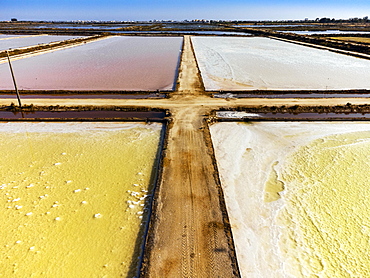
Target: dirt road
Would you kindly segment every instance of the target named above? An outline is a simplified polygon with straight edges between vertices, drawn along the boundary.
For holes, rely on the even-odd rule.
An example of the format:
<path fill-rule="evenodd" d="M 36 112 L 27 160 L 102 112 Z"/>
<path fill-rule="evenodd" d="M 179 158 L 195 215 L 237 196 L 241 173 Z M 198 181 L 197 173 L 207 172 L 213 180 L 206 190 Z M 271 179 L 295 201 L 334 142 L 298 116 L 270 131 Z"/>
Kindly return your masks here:
<path fill-rule="evenodd" d="M 162 181 L 159 187 L 159 197 L 156 201 L 157 211 L 150 233 L 152 238 L 151 243 L 147 248 L 143 277 L 238 277 L 234 251 L 230 248 L 231 238 L 225 225 L 222 213 L 224 209 L 220 202 L 219 187 L 212 158 L 205 140 L 204 141 L 202 114 L 204 110 L 197 108 L 189 107 L 189 108 L 173 110 L 173 122 L 169 132 L 168 144 L 164 162 Z"/>
<path fill-rule="evenodd" d="M 159 189 L 159 197 L 155 202 L 157 213 L 151 224 L 149 246 L 148 244 L 144 264 L 143 277 L 238 277 L 238 272 L 232 245 L 232 240 L 229 230 L 222 213 L 225 209 L 223 201 L 220 197 L 220 189 L 211 151 L 205 139 L 208 135 L 208 130 L 204 125 L 202 115 L 207 111 L 200 105 L 189 105 L 172 109 L 172 121 L 169 132 L 167 149 L 165 154 L 162 179 Z M 180 79 L 179 88 L 173 97 L 179 101 L 181 96 L 201 94 L 203 92 L 190 43 L 189 37 L 185 37 L 183 57 L 179 75 Z"/>
<path fill-rule="evenodd" d="M 350 98 L 306 99 L 269 99 L 259 98 L 237 99 L 229 99 L 231 100 L 213 98 L 202 96 L 191 96 L 185 95 L 180 99 L 179 95 L 177 95 L 173 98 L 169 99 L 35 99 L 22 99 L 22 105 L 49 106 L 54 106 L 58 105 L 63 106 L 102 106 L 107 107 L 111 106 L 134 107 L 145 107 L 167 109 L 171 110 L 176 109 L 185 108 L 189 106 L 202 106 L 208 110 L 212 110 L 219 109 L 223 107 L 254 107 L 263 105 L 270 106 L 280 106 L 284 105 L 289 106 L 297 105 L 304 106 L 324 106 L 345 105 L 349 103 L 357 105 L 366 104 L 370 103 L 369 98 Z M 9 105 L 17 102 L 16 96 L 14 94 L 14 99 L 0 99 L 0 105 Z"/>

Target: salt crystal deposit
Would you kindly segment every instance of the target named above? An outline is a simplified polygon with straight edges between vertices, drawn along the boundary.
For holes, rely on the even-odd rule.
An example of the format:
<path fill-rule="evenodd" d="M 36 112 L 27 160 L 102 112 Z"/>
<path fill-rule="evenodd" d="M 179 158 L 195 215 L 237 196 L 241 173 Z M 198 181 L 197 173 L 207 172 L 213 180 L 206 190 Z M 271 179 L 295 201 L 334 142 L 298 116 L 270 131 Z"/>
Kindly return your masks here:
<path fill-rule="evenodd" d="M 359 89 L 370 89 L 370 61 L 332 52 L 266 38 L 256 37 L 252 38 L 224 37 L 192 37 L 195 53 L 206 90 L 262 90 L 266 89 L 277 90 L 300 90 Z"/>
<path fill-rule="evenodd" d="M 140 186 L 151 192 L 151 176 L 158 146 L 162 124 L 94 123 L 67 122 L 63 123 L 42 123 L 14 122 L 0 124 L 0 162 L 3 166 L 0 170 L 1 181 L 5 184 L 18 183 L 20 188 L 4 187 L 1 192 L 10 199 L 2 198 L 2 223 L 6 229 L 0 229 L 0 237 L 3 242 L 0 247 L 1 258 L 7 258 L 1 271 L 4 277 L 12 277 L 15 269 L 18 277 L 42 276 L 43 271 L 47 277 L 106 277 L 135 277 L 135 267 L 139 261 L 140 243 L 137 239 L 142 237 L 145 226 L 141 225 L 147 220 L 146 200 L 141 200 L 145 193 L 135 191 L 133 197 L 126 191 L 138 182 L 137 171 L 142 172 Z M 133 201 L 133 209 L 127 210 L 127 201 Z M 120 265 L 123 260 L 133 264 Z M 35 167 L 29 168 L 30 162 Z M 12 204 L 9 210 L 7 204 Z M 109 267 L 102 268 L 103 264 Z M 60 165 L 54 166 L 58 161 Z M 136 140 L 139 136 L 142 140 Z"/>
<path fill-rule="evenodd" d="M 211 133 L 232 230 L 240 269 L 243 277 L 369 277 L 370 271 L 368 252 L 370 245 L 370 224 L 368 216 L 370 212 L 368 198 L 370 194 L 369 173 L 368 168 L 370 164 L 370 122 L 254 122 L 252 123 L 219 123 L 211 126 Z"/>

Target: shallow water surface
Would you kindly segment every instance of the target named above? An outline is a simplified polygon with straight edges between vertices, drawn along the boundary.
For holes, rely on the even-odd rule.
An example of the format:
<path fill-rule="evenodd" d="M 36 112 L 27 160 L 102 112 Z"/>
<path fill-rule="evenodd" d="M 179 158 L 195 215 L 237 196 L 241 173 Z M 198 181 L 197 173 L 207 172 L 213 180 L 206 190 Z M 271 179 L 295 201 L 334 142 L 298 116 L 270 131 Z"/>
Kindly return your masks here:
<path fill-rule="evenodd" d="M 116 36 L 70 48 L 18 60 L 12 62 L 18 88 L 26 90 L 124 90 L 145 91 L 168 90 L 174 89 L 178 66 L 181 52 L 182 42 L 182 37 L 142 37 Z M 7 64 L 0 64 L 0 89 L 8 90 L 14 87 Z"/>
<path fill-rule="evenodd" d="M 18 111 L 14 112 L 10 111 L 0 111 L 0 118 L 7 119 L 21 119 L 23 118 L 40 119 L 46 118 L 51 119 L 62 119 L 60 118 L 69 119 L 73 119 L 86 118 L 90 119 L 99 118 L 121 118 L 125 119 L 132 118 L 137 118 L 145 120 L 148 119 L 162 119 L 166 116 L 166 112 L 158 111 L 116 111 L 93 110 L 89 111 L 44 111 L 22 112 Z"/>
<path fill-rule="evenodd" d="M 186 30 L 178 31 L 169 30 L 155 31 L 149 31 L 151 30 L 145 31 L 130 31 L 121 30 L 117 31 L 111 31 L 112 33 L 119 34 L 130 34 L 134 33 L 147 34 L 167 34 L 165 33 L 172 34 L 176 34 L 203 35 L 218 35 L 243 36 L 250 36 L 251 34 L 243 32 L 238 32 L 218 31 L 204 31 L 196 30 L 190 31 Z"/>
<path fill-rule="evenodd" d="M 244 27 L 257 28 L 261 28 L 278 27 L 303 27 L 307 26 L 308 27 L 314 26 L 316 25 L 302 24 L 273 24 L 269 25 L 261 24 L 257 25 L 251 24 L 242 25 L 242 24 L 240 25 L 233 25 L 233 27 Z"/>
<path fill-rule="evenodd" d="M 303 35 L 315 35 L 332 34 L 334 35 L 339 34 L 370 34 L 370 32 L 364 31 L 348 31 L 334 30 L 316 31 L 295 31 L 291 30 L 293 31 L 278 31 L 276 32 L 289 33 L 293 33 Z"/>
<path fill-rule="evenodd" d="M 46 35 L 43 35 L 39 36 L 27 36 L 14 38 L 6 40 L 0 40 L 0 51 L 3 50 L 14 49 L 18 48 L 31 46 L 41 44 L 45 44 L 53 42 L 61 41 L 66 40 L 73 39 L 81 37 L 82 36 L 64 36 Z"/>
<path fill-rule="evenodd" d="M 22 37 L 19 35 L 14 35 L 0 34 L 0 40 L 8 39 L 12 39 L 18 37 Z"/>
<path fill-rule="evenodd" d="M 21 99 L 136 99 L 159 98 L 163 98 L 167 95 L 160 93 L 137 94 L 23 94 L 20 92 Z M 14 94 L 0 94 L 0 98 L 7 99 L 13 99 L 17 100 L 16 95 Z"/>

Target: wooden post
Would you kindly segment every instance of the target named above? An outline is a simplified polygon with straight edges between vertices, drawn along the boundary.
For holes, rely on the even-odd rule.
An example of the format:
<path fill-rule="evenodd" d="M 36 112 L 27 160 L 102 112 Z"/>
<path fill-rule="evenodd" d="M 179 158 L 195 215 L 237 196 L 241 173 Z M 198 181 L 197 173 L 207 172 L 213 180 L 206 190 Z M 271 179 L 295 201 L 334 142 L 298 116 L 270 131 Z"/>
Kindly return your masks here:
<path fill-rule="evenodd" d="M 22 107 L 20 97 L 16 83 L 15 77 L 14 74 L 11 63 L 8 50 L 6 50 L 8 61 L 12 77 L 16 93 L 18 100 L 18 102 L 21 109 Z"/>

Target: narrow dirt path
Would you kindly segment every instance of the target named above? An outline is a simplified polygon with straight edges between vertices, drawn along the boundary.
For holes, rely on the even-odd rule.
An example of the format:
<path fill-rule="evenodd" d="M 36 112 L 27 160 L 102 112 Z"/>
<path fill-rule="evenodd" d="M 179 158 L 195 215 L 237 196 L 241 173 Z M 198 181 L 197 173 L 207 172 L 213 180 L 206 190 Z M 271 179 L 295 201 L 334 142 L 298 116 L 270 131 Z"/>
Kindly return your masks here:
<path fill-rule="evenodd" d="M 181 60 L 179 75 L 179 85 L 177 89 L 177 93 L 182 96 L 187 95 L 198 95 L 204 93 L 204 88 L 198 67 L 196 61 L 190 36 L 184 36 L 184 45 Z M 176 95 L 175 91 L 172 95 Z"/>
<path fill-rule="evenodd" d="M 274 106 L 291 106 L 295 105 L 306 106 L 326 106 L 345 105 L 349 103 L 356 105 L 370 104 L 369 98 L 345 98 L 297 99 L 268 99 L 260 98 L 232 99 L 228 100 L 219 98 L 201 97 L 200 96 L 196 98 L 185 95 L 180 102 L 179 94 L 170 99 L 67 99 L 22 99 L 22 105 L 49 106 L 54 106 L 58 105 L 63 106 L 80 106 L 85 107 L 89 106 L 106 107 L 114 106 L 140 108 L 144 107 L 166 109 L 170 109 L 185 108 L 189 106 L 203 106 L 209 110 L 216 110 L 224 107 L 228 108 L 241 107 Z M 6 98 L 0 99 L 0 105 L 8 106 L 12 103 L 16 103 L 17 99 L 14 92 L 14 99 Z M 22 98 L 22 92 L 20 91 L 21 96 Z"/>
<path fill-rule="evenodd" d="M 208 111 L 201 105 L 195 105 L 188 99 L 189 105 L 171 109 L 173 121 L 170 125 L 167 149 L 165 153 L 162 179 L 159 188 L 159 197 L 155 202 L 157 214 L 152 217 L 149 244 L 145 258 L 142 277 L 239 277 L 231 236 L 223 215 L 225 209 L 220 198 L 220 188 L 218 182 L 217 173 L 212 158 L 212 152 L 206 141 L 208 129 L 204 125 L 202 115 Z M 185 98 L 190 95 L 194 97 L 203 91 L 189 37 L 185 37 L 183 57 L 179 75 L 180 79 L 179 89 L 172 97 L 180 101 L 181 96 Z"/>

